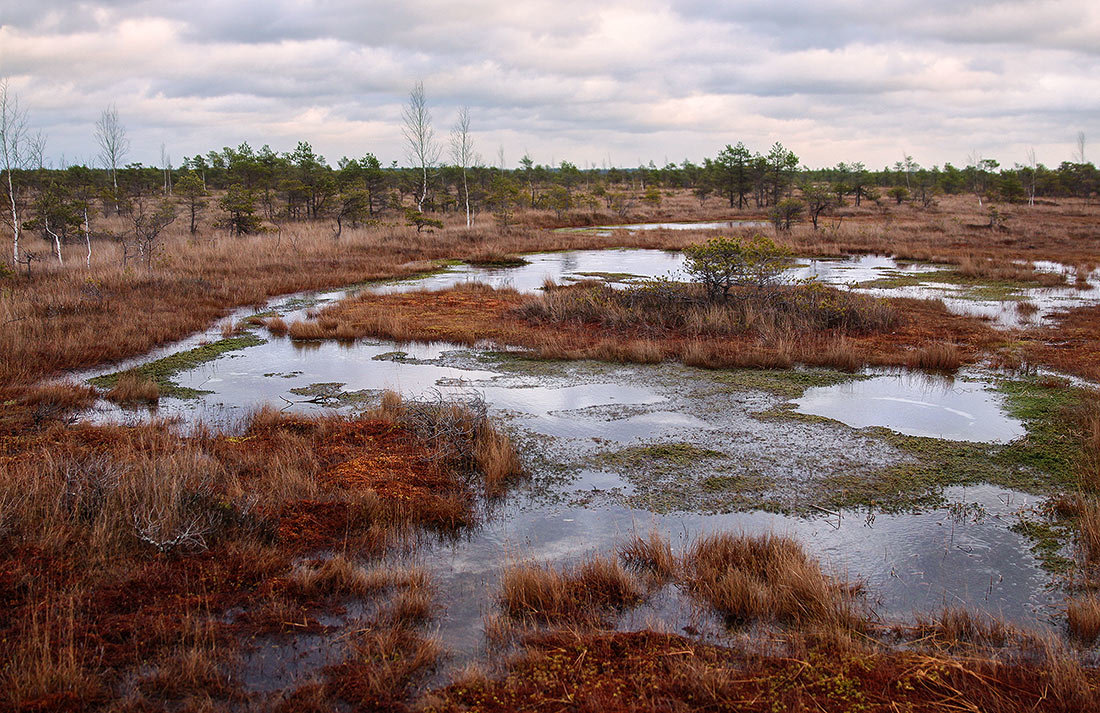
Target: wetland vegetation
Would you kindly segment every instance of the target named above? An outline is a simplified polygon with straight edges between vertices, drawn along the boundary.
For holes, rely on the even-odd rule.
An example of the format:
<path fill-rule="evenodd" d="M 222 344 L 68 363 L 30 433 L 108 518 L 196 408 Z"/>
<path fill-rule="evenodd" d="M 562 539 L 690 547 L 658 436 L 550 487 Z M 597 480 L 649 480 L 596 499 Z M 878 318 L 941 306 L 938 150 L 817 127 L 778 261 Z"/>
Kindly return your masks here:
<path fill-rule="evenodd" d="M 638 708 L 909 710 L 1087 710 L 1097 706 L 1096 640 L 1100 630 L 1100 417 L 1095 405 L 1100 366 L 1095 199 L 1050 183 L 1046 202 L 1012 204 L 1010 221 L 956 190 L 929 201 L 873 202 L 868 181 L 895 188 L 906 174 L 784 170 L 727 197 L 720 172 L 474 171 L 470 222 L 450 204 L 459 184 L 438 181 L 417 201 L 401 176 L 362 162 L 335 170 L 304 153 L 262 175 L 242 147 L 204 175 L 222 210 L 197 210 L 193 226 L 169 223 L 135 259 L 131 214 L 155 195 L 145 169 L 118 169 L 122 192 L 103 198 L 95 234 L 57 243 L 64 265 L 43 258 L 55 245 L 44 231 L 23 233 L 28 257 L 0 275 L 0 529 L 2 710 L 477 710 Z M 809 202 L 831 181 L 839 198 L 809 224 L 775 214 L 785 200 Z M 17 174 L 36 195 L 57 190 L 46 171 Z M 306 198 L 275 178 L 292 176 L 319 191 Z M 808 404 L 823 393 L 840 405 L 828 415 Z M 253 194 L 252 223 L 239 208 L 240 189 Z"/>

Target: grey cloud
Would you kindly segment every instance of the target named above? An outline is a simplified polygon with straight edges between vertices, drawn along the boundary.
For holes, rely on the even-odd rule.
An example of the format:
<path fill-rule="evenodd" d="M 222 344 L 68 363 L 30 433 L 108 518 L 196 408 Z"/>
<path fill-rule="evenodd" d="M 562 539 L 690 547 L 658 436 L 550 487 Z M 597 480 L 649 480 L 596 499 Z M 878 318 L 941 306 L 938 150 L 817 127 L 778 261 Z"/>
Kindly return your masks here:
<path fill-rule="evenodd" d="M 329 158 L 372 150 L 389 159 L 402 156 L 397 121 L 411 81 L 424 78 L 441 136 L 461 104 L 471 105 L 484 154 L 503 142 L 513 162 L 528 148 L 541 160 L 614 156 L 626 163 L 666 156 L 699 158 L 738 138 L 761 148 L 779 138 L 812 164 L 855 158 L 892 163 L 902 142 L 926 164 L 962 159 L 971 146 L 998 153 L 1035 142 L 1048 163 L 1078 129 L 1096 133 L 1100 106 L 1097 37 L 1100 12 L 1087 2 L 936 0 L 720 2 L 534 0 L 529 2 L 414 0 L 402 3 L 268 0 L 165 2 L 130 0 L 77 3 L 0 1 L 0 73 L 8 73 L 58 153 L 86 155 L 91 124 L 104 104 L 116 101 L 134 137 L 134 154 L 149 162 L 162 139 L 179 155 L 247 140 L 289 149 L 295 138 L 309 138 Z"/>

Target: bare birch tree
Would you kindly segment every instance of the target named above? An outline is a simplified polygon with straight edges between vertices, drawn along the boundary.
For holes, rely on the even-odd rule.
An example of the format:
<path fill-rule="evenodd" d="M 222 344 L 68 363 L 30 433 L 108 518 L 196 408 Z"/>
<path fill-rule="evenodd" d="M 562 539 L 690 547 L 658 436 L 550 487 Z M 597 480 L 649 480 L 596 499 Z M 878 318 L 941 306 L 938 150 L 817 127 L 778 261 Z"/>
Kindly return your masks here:
<path fill-rule="evenodd" d="M 13 235 L 13 265 L 18 264 L 20 257 L 20 243 L 21 225 L 19 217 L 16 187 L 12 171 L 23 169 L 26 161 L 26 152 L 24 144 L 27 128 L 25 110 L 20 108 L 17 96 L 9 90 L 7 79 L 1 79 L 0 84 L 0 162 L 5 173 L 10 213 L 9 222 Z"/>
<path fill-rule="evenodd" d="M 1030 147 L 1026 153 L 1027 161 L 1027 165 L 1029 169 L 1027 190 L 1028 192 L 1028 200 L 1029 206 L 1034 206 L 1036 189 L 1038 164 L 1036 159 L 1036 155 L 1034 147 Z"/>
<path fill-rule="evenodd" d="M 463 106 L 459 111 L 458 117 L 452 130 L 450 140 L 452 158 L 457 166 L 461 168 L 465 206 L 467 228 L 471 228 L 471 214 L 467 174 L 467 170 L 472 164 L 474 157 L 474 147 L 472 138 L 470 134 L 470 115 L 468 106 Z"/>
<path fill-rule="evenodd" d="M 30 138 L 27 165 L 37 170 L 41 176 L 46 167 L 45 164 L 46 136 L 39 130 Z M 42 223 L 42 227 L 53 240 L 55 248 L 55 252 L 59 265 L 64 265 L 63 260 L 60 237 L 50 225 L 50 217 L 48 211 L 44 211 L 40 216 Z"/>
<path fill-rule="evenodd" d="M 116 212 L 120 212 L 118 198 L 117 169 L 129 150 L 129 140 L 124 126 L 120 123 L 117 110 L 113 104 L 103 110 L 100 117 L 95 126 L 95 137 L 100 150 L 99 158 L 110 174 L 115 195 Z"/>
<path fill-rule="evenodd" d="M 427 106 L 423 82 L 418 80 L 410 91 L 409 100 L 403 111 L 403 125 L 402 132 L 405 138 L 408 157 L 414 168 L 419 166 L 421 173 L 421 189 L 417 204 L 418 211 L 423 211 L 423 205 L 427 197 L 428 183 L 428 170 L 438 162 L 440 149 L 435 140 L 431 113 Z"/>
<path fill-rule="evenodd" d="M 160 164 L 163 175 L 163 191 L 164 195 L 172 195 L 172 160 L 170 154 L 166 152 L 166 147 L 163 142 L 160 147 Z"/>

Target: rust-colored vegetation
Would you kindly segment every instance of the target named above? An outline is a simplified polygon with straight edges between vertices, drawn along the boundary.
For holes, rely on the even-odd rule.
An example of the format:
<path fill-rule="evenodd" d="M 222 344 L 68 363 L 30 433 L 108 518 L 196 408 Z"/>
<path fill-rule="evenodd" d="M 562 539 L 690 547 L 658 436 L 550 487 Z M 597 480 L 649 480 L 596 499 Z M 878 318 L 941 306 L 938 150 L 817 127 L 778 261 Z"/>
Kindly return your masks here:
<path fill-rule="evenodd" d="M 424 528 L 446 535 L 476 522 L 479 491 L 498 491 L 518 473 L 518 460 L 505 436 L 491 427 L 479 405 L 405 403 L 391 393 L 378 410 L 361 418 L 306 418 L 264 409 L 250 416 L 237 436 L 200 427 L 184 435 L 159 422 L 136 427 L 69 425 L 54 420 L 28 432 L 24 420 L 6 421 L 0 437 L 0 600 L 0 638 L 12 643 L 0 655 L 4 691 L 0 707 L 24 710 L 81 710 L 129 694 L 148 703 L 200 694 L 228 700 L 248 693 L 226 684 L 242 637 L 315 628 L 314 610 L 326 602 L 396 591 L 384 625 L 409 635 L 432 613 L 430 585 L 424 573 L 375 563 Z M 23 397 L 23 403 L 82 405 L 87 401 L 76 387 L 51 387 Z"/>
<path fill-rule="evenodd" d="M 866 364 L 915 366 L 946 371 L 975 360 L 999 337 L 982 321 L 949 313 L 940 302 L 907 299 L 879 300 L 821 285 L 783 287 L 760 293 L 749 292 L 720 302 L 707 301 L 689 286 L 643 287 L 618 291 L 599 283 L 554 288 L 539 295 L 522 295 L 510 289 L 495 289 L 476 283 L 466 283 L 444 291 L 380 295 L 366 293 L 323 310 L 316 320 L 290 324 L 290 336 L 303 339 L 377 337 L 403 341 L 447 341 L 471 345 L 483 340 L 528 348 L 541 358 L 568 359 L 591 358 L 622 362 L 651 363 L 672 359 L 707 368 L 755 367 L 786 368 L 798 363 L 852 370 Z"/>
<path fill-rule="evenodd" d="M 1066 669 L 1043 660 L 1028 664 L 1014 664 L 983 657 L 956 659 L 915 652 L 884 652 L 873 647 L 840 648 L 821 642 L 792 641 L 781 654 L 711 646 L 678 635 L 652 632 L 556 632 L 530 635 L 524 652 L 511 661 L 501 676 L 472 675 L 455 683 L 428 700 L 427 711 L 546 711 L 565 710 L 600 711 L 706 710 L 711 711 L 919 711 L 928 713 L 955 710 L 1013 712 L 1026 710 L 1060 712 L 1088 710 L 1100 704 L 1096 682 L 1080 668 Z"/>

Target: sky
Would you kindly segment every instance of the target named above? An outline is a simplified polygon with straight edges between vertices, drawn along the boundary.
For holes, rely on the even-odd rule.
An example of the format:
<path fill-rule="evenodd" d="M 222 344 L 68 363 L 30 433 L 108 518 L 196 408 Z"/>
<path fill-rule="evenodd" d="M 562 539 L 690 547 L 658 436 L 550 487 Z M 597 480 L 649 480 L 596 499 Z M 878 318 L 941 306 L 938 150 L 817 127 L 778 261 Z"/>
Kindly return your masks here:
<path fill-rule="evenodd" d="M 30 125 L 45 134 L 51 163 L 97 162 L 93 126 L 105 107 L 114 104 L 131 143 L 128 161 L 158 164 L 162 143 L 177 166 L 181 158 L 242 142 L 288 152 L 303 138 L 331 162 L 372 152 L 383 161 L 409 165 L 401 131 L 401 113 L 413 83 L 423 81 L 437 140 L 445 147 L 459 107 L 468 105 L 475 144 L 484 163 L 514 166 L 526 152 L 538 164 L 572 161 L 581 167 L 698 161 L 737 141 L 763 153 L 778 140 L 813 168 L 860 160 L 877 169 L 909 156 L 924 167 L 991 157 L 1006 166 L 1026 162 L 1029 148 L 1047 166 L 1076 158 L 1079 133 L 1084 132 L 1086 159 L 1100 164 L 1100 2 L 1011 0 L 680 0 L 463 0 L 225 0 L 68 2 L 61 0 L 0 0 L 0 73 L 27 112 Z"/>

